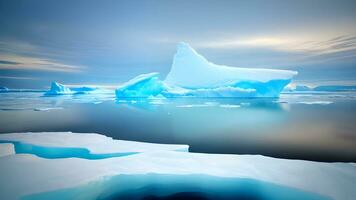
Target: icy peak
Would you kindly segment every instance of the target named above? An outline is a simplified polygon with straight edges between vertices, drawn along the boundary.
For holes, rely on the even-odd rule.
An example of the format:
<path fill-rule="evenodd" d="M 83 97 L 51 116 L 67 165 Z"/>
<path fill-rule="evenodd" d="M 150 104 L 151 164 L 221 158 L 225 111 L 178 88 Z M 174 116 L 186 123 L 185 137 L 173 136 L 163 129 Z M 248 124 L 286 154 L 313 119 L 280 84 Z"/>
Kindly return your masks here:
<path fill-rule="evenodd" d="M 184 42 L 181 42 L 177 44 L 177 51 L 175 56 L 192 56 L 206 60 L 203 56 L 199 55 L 189 44 Z"/>
<path fill-rule="evenodd" d="M 45 95 L 54 95 L 69 94 L 73 92 L 70 89 L 63 85 L 59 83 L 54 81 L 54 82 L 51 83 L 51 87 L 50 90 L 45 93 Z"/>
<path fill-rule="evenodd" d="M 232 67 L 221 65 L 217 65 L 210 62 L 192 48 L 191 48 L 189 44 L 181 42 L 177 46 L 177 51 L 174 57 L 172 66 L 170 71 L 166 78 L 165 83 L 187 88 L 211 88 L 230 85 L 243 81 L 265 83 L 274 80 L 289 80 L 298 72 L 287 70 L 264 69 L 248 68 Z"/>

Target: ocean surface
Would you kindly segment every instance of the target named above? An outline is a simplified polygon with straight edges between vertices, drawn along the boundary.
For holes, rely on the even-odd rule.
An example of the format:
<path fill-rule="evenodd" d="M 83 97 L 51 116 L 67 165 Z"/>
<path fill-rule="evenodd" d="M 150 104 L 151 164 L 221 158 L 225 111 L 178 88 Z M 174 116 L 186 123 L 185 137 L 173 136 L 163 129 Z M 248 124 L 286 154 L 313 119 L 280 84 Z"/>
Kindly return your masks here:
<path fill-rule="evenodd" d="M 348 162 L 356 162 L 356 92 L 316 92 L 284 93 L 278 98 L 200 98 L 144 99 L 115 99 L 114 93 L 53 96 L 45 96 L 40 92 L 8 92 L 0 94 L 0 133 L 55 131 L 90 132 L 103 134 L 118 139 L 157 143 L 180 144 L 188 144 L 190 152 L 234 154 L 258 154 L 280 158 L 298 159 L 333 162 L 341 161 Z"/>

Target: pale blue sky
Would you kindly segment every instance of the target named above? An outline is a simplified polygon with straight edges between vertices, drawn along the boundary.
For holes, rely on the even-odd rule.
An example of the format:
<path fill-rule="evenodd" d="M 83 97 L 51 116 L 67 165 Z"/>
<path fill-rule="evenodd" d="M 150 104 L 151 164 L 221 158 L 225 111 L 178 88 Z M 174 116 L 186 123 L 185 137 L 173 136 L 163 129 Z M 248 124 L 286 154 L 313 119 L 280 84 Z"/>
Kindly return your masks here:
<path fill-rule="evenodd" d="M 68 84 L 100 84 L 115 85 L 141 73 L 157 71 L 164 77 L 170 68 L 176 43 L 182 41 L 187 42 L 213 63 L 241 67 L 279 68 L 296 70 L 300 73 L 296 78 L 297 82 L 356 83 L 356 1 L 301 0 L 259 1 L 209 1 L 205 0 L 181 1 L 83 1 L 63 0 L 59 1 L 37 0 L 6 0 L 0 0 L 0 85 L 12 88 L 44 88 L 53 80 Z"/>

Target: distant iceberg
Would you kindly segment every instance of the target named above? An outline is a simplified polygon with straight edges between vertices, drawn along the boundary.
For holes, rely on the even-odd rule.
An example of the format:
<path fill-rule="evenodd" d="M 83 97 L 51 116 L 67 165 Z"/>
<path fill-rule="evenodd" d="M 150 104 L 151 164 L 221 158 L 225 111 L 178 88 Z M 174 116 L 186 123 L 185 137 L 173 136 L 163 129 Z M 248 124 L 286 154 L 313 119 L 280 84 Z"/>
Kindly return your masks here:
<path fill-rule="evenodd" d="M 177 52 L 174 57 L 172 67 L 165 80 L 159 80 L 158 73 L 152 73 L 140 75 L 118 87 L 116 91 L 117 98 L 130 97 L 147 97 L 161 94 L 165 97 L 246 97 L 278 97 L 280 93 L 286 85 L 290 83 L 292 78 L 298 73 L 294 71 L 267 69 L 256 69 L 232 67 L 217 65 L 206 60 L 203 56 L 199 54 L 186 43 L 179 43 L 177 46 Z"/>
<path fill-rule="evenodd" d="M 351 92 L 356 91 L 356 85 L 320 85 L 312 87 L 304 85 L 297 85 L 293 88 L 285 88 L 284 91 L 289 92 L 329 92 Z"/>
<path fill-rule="evenodd" d="M 318 86 L 313 89 L 315 91 L 328 91 L 332 92 L 347 91 L 356 91 L 356 87 L 355 85 L 351 86 L 341 85 L 321 85 L 323 86 Z"/>
<path fill-rule="evenodd" d="M 44 95 L 47 96 L 58 95 L 62 95 L 79 94 L 87 94 L 97 90 L 97 88 L 87 87 L 86 86 L 80 87 L 69 88 L 64 85 L 57 82 L 52 82 L 51 85 L 50 90 L 46 91 Z"/>
<path fill-rule="evenodd" d="M 45 95 L 60 95 L 69 94 L 73 94 L 73 91 L 72 91 L 68 88 L 65 86 L 61 84 L 56 82 L 52 82 L 51 85 L 51 87 L 49 91 L 45 92 Z"/>

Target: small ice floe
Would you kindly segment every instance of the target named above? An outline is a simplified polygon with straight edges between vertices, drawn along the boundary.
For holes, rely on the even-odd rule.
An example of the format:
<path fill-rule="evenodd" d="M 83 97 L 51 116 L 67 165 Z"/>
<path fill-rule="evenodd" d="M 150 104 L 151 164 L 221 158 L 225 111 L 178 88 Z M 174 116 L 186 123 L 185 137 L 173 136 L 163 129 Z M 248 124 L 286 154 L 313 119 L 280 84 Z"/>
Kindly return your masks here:
<path fill-rule="evenodd" d="M 162 105 L 166 103 L 162 101 L 160 101 L 154 100 L 156 101 L 151 101 L 148 103 L 155 105 Z"/>
<path fill-rule="evenodd" d="M 175 107 L 182 108 L 186 108 L 201 107 L 210 107 L 215 105 L 207 104 L 187 104 L 185 105 L 179 105 Z"/>
<path fill-rule="evenodd" d="M 35 108 L 32 110 L 37 111 L 45 111 L 56 110 L 60 110 L 64 108 L 62 107 L 46 107 L 44 108 Z"/>
<path fill-rule="evenodd" d="M 239 108 L 242 106 L 235 104 L 223 104 L 219 105 L 221 108 Z"/>
<path fill-rule="evenodd" d="M 316 105 L 328 105 L 334 103 L 331 101 L 304 101 L 302 102 L 296 102 L 299 104 Z"/>
<path fill-rule="evenodd" d="M 121 100 L 117 100 L 118 103 L 127 103 L 127 100 L 119 99 Z"/>

